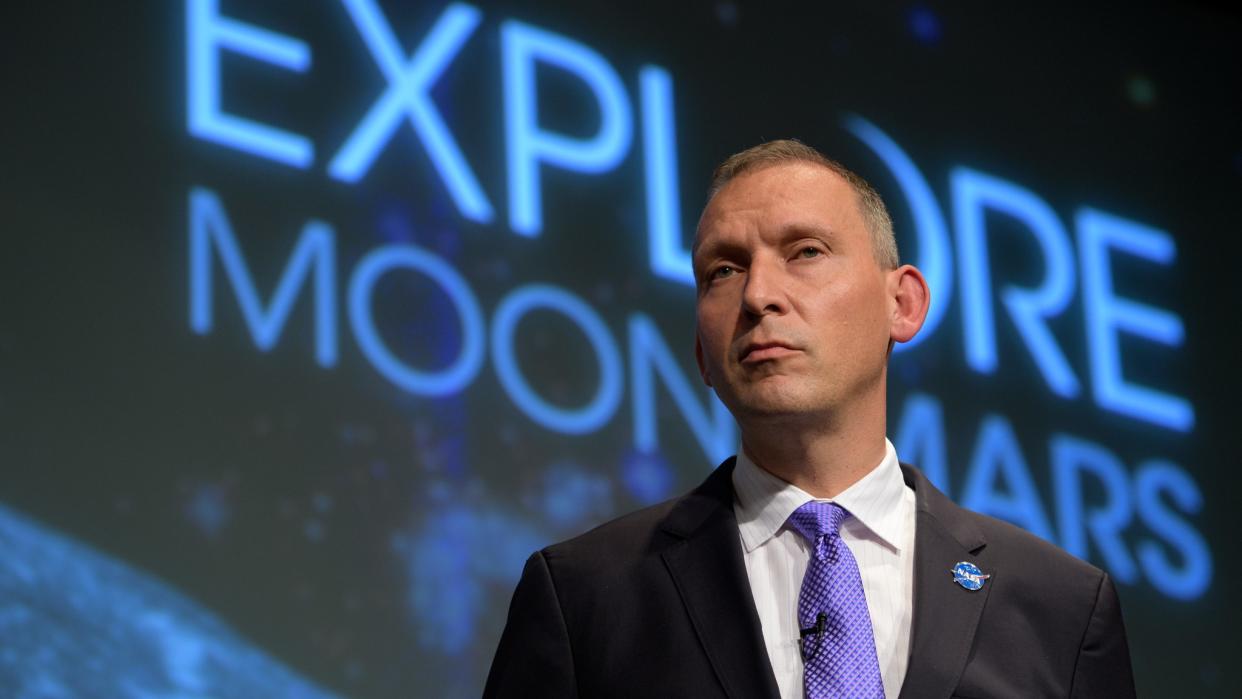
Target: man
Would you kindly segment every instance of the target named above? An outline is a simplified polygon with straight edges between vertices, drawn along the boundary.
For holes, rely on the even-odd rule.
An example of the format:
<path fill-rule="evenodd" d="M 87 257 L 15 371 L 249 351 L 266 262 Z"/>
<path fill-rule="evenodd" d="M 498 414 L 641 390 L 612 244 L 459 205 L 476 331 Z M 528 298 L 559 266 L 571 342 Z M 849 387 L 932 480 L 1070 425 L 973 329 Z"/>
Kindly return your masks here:
<path fill-rule="evenodd" d="M 889 217 L 877 193 L 858 176 L 797 141 L 775 141 L 737 154 L 717 168 L 692 252 L 697 288 L 695 355 L 704 380 L 735 416 L 741 431 L 741 449 L 689 495 L 630 515 L 532 555 L 524 570 L 484 692 L 488 697 L 887 697 L 1132 696 L 1135 690 L 1116 591 L 1108 575 L 1014 526 L 958 508 L 912 467 L 901 465 L 885 435 L 887 360 L 894 342 L 908 342 L 922 327 L 929 303 L 928 286 L 917 268 L 899 264 Z"/>

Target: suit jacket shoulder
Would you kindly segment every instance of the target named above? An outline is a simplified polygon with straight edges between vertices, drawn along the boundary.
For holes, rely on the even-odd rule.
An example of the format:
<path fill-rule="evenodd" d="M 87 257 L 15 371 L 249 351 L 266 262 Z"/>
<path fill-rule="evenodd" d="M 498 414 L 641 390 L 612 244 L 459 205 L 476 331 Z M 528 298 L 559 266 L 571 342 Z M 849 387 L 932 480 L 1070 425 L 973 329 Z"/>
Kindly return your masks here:
<path fill-rule="evenodd" d="M 902 466 L 908 484 L 915 490 L 917 503 L 914 620 L 910 666 L 902 697 L 959 696 L 1133 696 L 1134 690 L 1127 643 L 1114 585 L 1106 572 L 1009 523 L 958 507 L 932 485 L 914 468 Z M 973 591 L 954 583 L 952 568 L 960 561 L 975 563 L 987 577 L 981 590 Z"/>
<path fill-rule="evenodd" d="M 516 590 L 505 629 L 483 695 L 490 697 L 631 697 L 635 696 L 776 697 L 775 685 L 741 557 L 741 544 L 732 505 L 731 461 L 727 461 L 690 494 L 621 517 L 574 538 L 542 549 L 530 558 Z"/>
<path fill-rule="evenodd" d="M 544 548 L 541 552 L 547 560 L 556 562 L 557 567 L 581 567 L 585 572 L 593 574 L 606 574 L 607 570 L 629 565 L 639 558 L 656 553 L 670 542 L 660 534 L 659 525 L 686 495 L 638 510 L 600 525 L 582 534 Z"/>

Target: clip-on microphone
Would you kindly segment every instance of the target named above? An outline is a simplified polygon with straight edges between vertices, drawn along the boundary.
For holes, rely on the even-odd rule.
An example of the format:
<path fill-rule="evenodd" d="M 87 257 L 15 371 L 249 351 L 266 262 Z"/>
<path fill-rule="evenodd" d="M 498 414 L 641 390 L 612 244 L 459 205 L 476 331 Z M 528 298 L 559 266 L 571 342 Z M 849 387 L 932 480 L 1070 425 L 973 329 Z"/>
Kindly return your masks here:
<path fill-rule="evenodd" d="M 819 612 L 816 618 L 816 626 L 801 629 L 799 642 L 801 651 L 806 661 L 806 638 L 812 635 L 816 637 L 817 642 L 815 646 L 816 653 L 821 645 L 826 626 L 827 616 L 825 612 Z"/>

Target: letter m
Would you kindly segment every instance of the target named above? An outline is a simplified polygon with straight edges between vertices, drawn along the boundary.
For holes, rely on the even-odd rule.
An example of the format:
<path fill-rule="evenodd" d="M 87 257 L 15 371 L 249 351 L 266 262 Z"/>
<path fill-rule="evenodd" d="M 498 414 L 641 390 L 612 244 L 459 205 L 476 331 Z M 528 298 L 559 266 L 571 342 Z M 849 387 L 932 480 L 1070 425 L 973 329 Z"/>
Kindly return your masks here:
<path fill-rule="evenodd" d="M 212 250 L 217 253 L 239 304 L 246 324 L 257 347 L 268 352 L 278 340 L 300 289 L 314 270 L 314 300 L 316 360 L 323 367 L 333 366 L 337 359 L 334 233 L 326 223 L 312 220 L 307 222 L 281 275 L 269 304 L 263 303 L 219 198 L 210 190 L 198 186 L 190 191 L 189 208 L 190 323 L 193 332 L 205 335 L 213 330 L 213 303 Z"/>

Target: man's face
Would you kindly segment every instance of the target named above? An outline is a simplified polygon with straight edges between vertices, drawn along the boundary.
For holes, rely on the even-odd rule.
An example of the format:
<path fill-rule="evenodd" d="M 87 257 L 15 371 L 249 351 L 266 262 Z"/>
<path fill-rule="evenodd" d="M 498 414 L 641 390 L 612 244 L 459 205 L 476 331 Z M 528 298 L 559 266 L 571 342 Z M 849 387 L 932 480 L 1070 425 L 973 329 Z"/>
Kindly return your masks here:
<path fill-rule="evenodd" d="M 863 222 L 854 190 L 843 178 L 823 167 L 808 163 L 790 163 L 766 167 L 735 177 L 710 201 L 700 220 L 693 263 L 698 287 L 696 356 L 704 379 L 736 417 L 840 413 L 861 398 L 882 391 L 894 304 L 887 292 L 888 276 L 875 260 L 871 240 Z"/>

